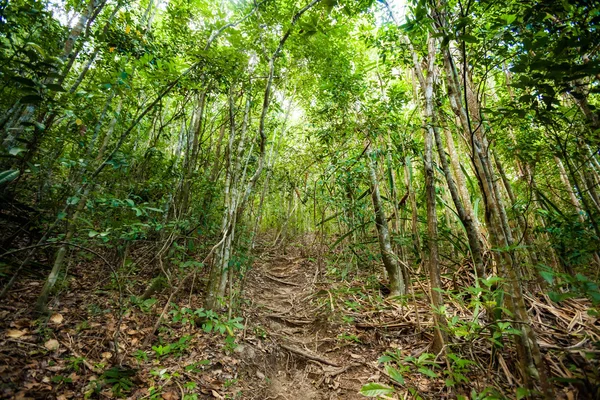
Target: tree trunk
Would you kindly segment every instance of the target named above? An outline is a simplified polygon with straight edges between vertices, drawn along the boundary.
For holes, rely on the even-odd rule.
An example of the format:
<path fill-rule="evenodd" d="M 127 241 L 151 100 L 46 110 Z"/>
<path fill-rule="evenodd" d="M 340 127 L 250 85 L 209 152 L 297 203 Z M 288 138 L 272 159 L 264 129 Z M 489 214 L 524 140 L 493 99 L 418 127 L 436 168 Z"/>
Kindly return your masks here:
<path fill-rule="evenodd" d="M 483 195 L 486 208 L 486 219 L 489 225 L 490 237 L 493 246 L 503 250 L 494 252 L 497 264 L 502 267 L 503 272 L 506 276 L 506 300 L 508 308 L 512 311 L 522 333 L 515 338 L 517 349 L 521 363 L 521 369 L 526 385 L 531 388 L 531 379 L 538 380 L 545 398 L 553 399 L 553 391 L 548 381 L 546 369 L 541 354 L 534 331 L 531 327 L 523 298 L 518 271 L 512 251 L 509 250 L 512 245 L 512 235 L 506 220 L 506 215 L 499 197 L 499 190 L 494 181 L 493 172 L 487 153 L 487 144 L 483 137 L 481 124 L 473 131 L 469 116 L 469 107 L 464 107 L 465 103 L 476 103 L 477 99 L 466 99 L 464 104 L 460 93 L 465 93 L 460 86 L 457 71 L 447 44 L 443 49 L 444 65 L 446 72 L 446 78 L 448 94 L 453 111 L 459 117 L 463 131 L 470 139 L 473 159 L 478 180 Z M 445 22 L 440 19 L 439 23 L 440 29 L 446 29 Z M 463 67 L 463 81 L 465 88 L 468 83 Z M 463 58 L 466 56 L 463 50 Z"/>
<path fill-rule="evenodd" d="M 390 288 L 390 297 L 405 295 L 405 284 L 398 260 L 392 249 L 387 221 L 380 193 L 379 185 L 376 173 L 376 162 L 370 146 L 366 154 L 368 159 L 367 161 L 368 165 L 371 189 L 371 195 L 374 209 L 376 226 L 381 256 L 388 276 Z"/>

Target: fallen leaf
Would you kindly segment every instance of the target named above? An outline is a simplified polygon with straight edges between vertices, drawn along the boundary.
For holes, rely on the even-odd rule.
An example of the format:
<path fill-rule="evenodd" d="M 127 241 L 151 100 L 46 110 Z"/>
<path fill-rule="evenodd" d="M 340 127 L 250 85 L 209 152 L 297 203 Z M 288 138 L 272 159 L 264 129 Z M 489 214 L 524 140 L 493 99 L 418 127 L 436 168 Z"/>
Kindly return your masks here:
<path fill-rule="evenodd" d="M 46 342 L 45 341 L 44 347 L 50 351 L 58 349 L 59 345 L 59 342 L 55 339 L 51 339 Z"/>
<path fill-rule="evenodd" d="M 64 318 L 63 317 L 61 314 L 57 313 L 55 313 L 50 317 L 50 321 L 55 324 L 60 324 L 62 323 Z"/>
<path fill-rule="evenodd" d="M 212 390 L 212 394 L 215 398 L 219 399 L 223 399 L 223 398 L 219 393 L 214 390 Z"/>
<path fill-rule="evenodd" d="M 104 352 L 101 354 L 103 359 L 108 359 L 112 357 L 112 353 L 110 352 Z"/>
<path fill-rule="evenodd" d="M 8 330 L 6 334 L 7 337 L 14 338 L 19 338 L 25 335 L 27 332 L 23 330 Z"/>
<path fill-rule="evenodd" d="M 24 328 L 29 327 L 33 324 L 31 324 L 31 320 L 27 319 L 20 319 L 11 324 L 11 326 L 18 328 Z"/>
<path fill-rule="evenodd" d="M 167 400 L 179 400 L 179 395 L 176 393 L 172 391 L 170 391 L 162 394 L 162 399 Z"/>

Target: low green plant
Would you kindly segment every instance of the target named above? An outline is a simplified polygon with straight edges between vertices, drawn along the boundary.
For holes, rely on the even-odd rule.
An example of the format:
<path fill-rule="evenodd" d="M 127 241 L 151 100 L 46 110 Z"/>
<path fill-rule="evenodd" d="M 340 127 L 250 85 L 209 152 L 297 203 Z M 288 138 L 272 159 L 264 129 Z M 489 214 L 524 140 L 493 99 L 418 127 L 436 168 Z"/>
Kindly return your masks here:
<path fill-rule="evenodd" d="M 152 347 L 152 349 L 155 353 L 158 358 L 163 358 L 171 354 L 175 356 L 181 356 L 189 347 L 189 341 L 191 340 L 191 336 L 187 335 L 182 337 L 176 342 L 169 344 L 164 345 L 160 344 Z"/>
<path fill-rule="evenodd" d="M 60 385 L 67 383 L 72 383 L 72 379 L 68 377 L 66 377 L 62 375 L 56 375 L 51 378 L 51 381 Z"/>
<path fill-rule="evenodd" d="M 171 353 L 172 347 L 171 349 L 171 345 L 164 345 L 166 346 L 160 345 L 156 345 L 158 346 L 152 346 L 152 349 L 155 353 L 157 357 L 162 358 L 166 356 Z"/>
<path fill-rule="evenodd" d="M 168 369 L 159 367 L 158 368 L 152 369 L 150 372 L 151 375 L 156 377 L 161 380 L 167 380 L 171 378 L 171 374 L 168 373 Z"/>
<path fill-rule="evenodd" d="M 227 379 L 224 383 L 224 388 L 228 388 L 235 385 L 238 381 L 237 379 Z"/>
<path fill-rule="evenodd" d="M 447 376 L 445 380 L 445 385 L 448 387 L 454 387 L 457 385 L 468 382 L 468 379 L 466 375 L 469 371 L 469 367 L 477 364 L 470 360 L 462 358 L 457 355 L 452 353 L 448 353 L 447 356 L 450 361 L 452 366 L 450 370 L 446 370 Z"/>
<path fill-rule="evenodd" d="M 148 360 L 148 356 L 146 352 L 142 350 L 138 349 L 133 354 L 136 359 L 136 360 L 138 363 L 145 362 Z"/>
<path fill-rule="evenodd" d="M 235 330 L 243 329 L 244 325 L 240 322 L 244 321 L 241 317 L 237 317 L 227 320 L 222 320 L 214 311 L 201 308 L 194 310 L 184 307 L 178 307 L 176 304 L 172 303 L 172 309 L 170 313 L 172 316 L 172 321 L 176 323 L 180 322 L 183 324 L 191 323 L 194 327 L 199 321 L 201 323 L 201 327 L 206 333 L 217 332 L 223 334 L 227 333 L 228 335 L 233 336 Z"/>
<path fill-rule="evenodd" d="M 353 334 L 343 333 L 339 335 L 338 334 L 338 338 L 345 341 L 357 343 L 362 343 L 359 337 Z"/>
<path fill-rule="evenodd" d="M 184 368 L 186 372 L 197 373 L 203 372 L 205 366 L 210 365 L 210 360 L 202 360 L 188 365 Z"/>
<path fill-rule="evenodd" d="M 226 353 L 232 353 L 238 346 L 235 342 L 235 336 L 228 335 L 225 340 L 225 343 L 223 349 L 225 352 Z"/>
<path fill-rule="evenodd" d="M 103 381 L 107 384 L 112 385 L 112 390 L 113 394 L 117 397 L 121 397 L 124 392 L 129 392 L 134 385 L 131 379 L 135 374 L 134 370 L 123 368 L 117 367 L 113 367 L 103 372 L 102 377 Z"/>
<path fill-rule="evenodd" d="M 81 364 L 82 364 L 85 359 L 86 358 L 80 357 L 71 357 L 67 360 L 69 361 L 69 368 L 76 372 L 79 372 Z"/>
<path fill-rule="evenodd" d="M 259 338 L 264 340 L 265 339 L 267 338 L 267 331 L 261 326 L 256 326 L 254 329 L 254 335 Z"/>
<path fill-rule="evenodd" d="M 88 321 L 86 320 L 83 321 L 76 325 L 76 331 L 79 332 L 84 331 L 90 329 L 90 325 Z"/>
<path fill-rule="evenodd" d="M 89 314 L 93 316 L 97 316 L 102 314 L 106 312 L 106 310 L 103 310 L 98 304 L 94 303 L 93 303 L 88 306 L 88 310 Z"/>
<path fill-rule="evenodd" d="M 150 312 L 152 308 L 155 304 L 157 302 L 157 298 L 151 298 L 143 300 L 140 298 L 136 296 L 132 296 L 131 295 L 130 300 L 132 304 L 139 307 L 142 312 L 146 313 Z"/>
<path fill-rule="evenodd" d="M 397 385 L 406 386 L 405 376 L 413 376 L 420 374 L 427 378 L 436 379 L 443 377 L 446 387 L 453 388 L 469 382 L 468 375 L 476 364 L 472 361 L 450 352 L 446 354 L 449 364 L 443 364 L 437 361 L 435 354 L 429 353 L 424 353 L 417 357 L 409 356 L 403 357 L 399 350 L 385 352 L 383 356 L 379 358 L 378 362 L 384 365 L 385 372 Z M 385 395 L 390 395 L 395 392 L 395 388 L 373 382 L 363 386 L 360 393 L 368 397 L 375 397 Z M 477 394 L 474 390 L 471 394 L 471 399 L 495 399 L 492 389 Z M 407 387 L 407 389 L 415 399 L 423 398 L 415 388 Z M 457 398 L 466 399 L 463 395 Z"/>
<path fill-rule="evenodd" d="M 355 301 L 347 300 L 345 301 L 344 302 L 345 306 L 351 310 L 356 312 L 360 312 L 361 308 L 361 304 Z"/>

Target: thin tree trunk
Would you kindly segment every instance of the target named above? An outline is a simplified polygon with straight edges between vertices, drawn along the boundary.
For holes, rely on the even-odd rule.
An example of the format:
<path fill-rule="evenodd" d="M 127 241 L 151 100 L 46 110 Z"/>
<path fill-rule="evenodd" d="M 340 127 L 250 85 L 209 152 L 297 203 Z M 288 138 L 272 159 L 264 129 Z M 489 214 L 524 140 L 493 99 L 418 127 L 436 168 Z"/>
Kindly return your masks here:
<path fill-rule="evenodd" d="M 390 288 L 390 297 L 405 295 L 405 284 L 398 260 L 392 249 L 387 221 L 380 193 L 379 185 L 376 173 L 376 164 L 375 157 L 369 145 L 369 148 L 366 153 L 371 187 L 371 195 L 374 209 L 376 226 L 381 256 L 388 276 Z"/>
<path fill-rule="evenodd" d="M 469 116 L 469 107 L 464 106 L 469 100 L 462 101 L 460 93 L 467 93 L 461 90 L 457 72 L 447 44 L 443 49 L 448 94 L 452 108 L 460 120 L 463 130 L 470 138 L 473 158 L 479 184 L 481 188 L 486 208 L 486 219 L 489 225 L 490 237 L 493 246 L 504 250 L 494 253 L 497 264 L 501 266 L 507 279 L 506 286 L 506 297 L 507 305 L 520 325 L 521 335 L 515 338 L 523 375 L 526 385 L 531 388 L 531 379 L 538 380 L 545 398 L 553 399 L 553 391 L 548 381 L 546 369 L 541 354 L 534 331 L 531 327 L 523 298 L 520 282 L 514 257 L 509 248 L 513 245 L 510 228 L 507 224 L 506 215 L 499 197 L 499 190 L 494 181 L 492 169 L 487 154 L 487 144 L 482 135 L 481 124 L 473 131 Z M 446 29 L 445 21 L 437 21 L 441 29 Z M 463 68 L 463 81 L 465 88 L 468 82 Z M 476 102 L 475 98 L 470 102 Z M 463 50 L 463 59 L 465 54 Z"/>
<path fill-rule="evenodd" d="M 420 260 L 424 260 L 424 256 L 423 256 L 418 228 L 418 211 L 415 192 L 412 182 L 412 167 L 409 155 L 405 158 L 404 169 L 404 174 L 405 182 L 409 196 L 409 199 L 411 207 L 411 228 L 413 243 L 414 250 L 418 256 Z"/>

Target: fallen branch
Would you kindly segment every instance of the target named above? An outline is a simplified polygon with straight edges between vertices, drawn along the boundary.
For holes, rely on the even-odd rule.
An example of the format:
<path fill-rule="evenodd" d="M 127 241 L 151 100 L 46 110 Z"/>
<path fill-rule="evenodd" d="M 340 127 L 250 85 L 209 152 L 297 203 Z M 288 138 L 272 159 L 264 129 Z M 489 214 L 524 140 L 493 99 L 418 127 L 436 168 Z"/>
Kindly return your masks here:
<path fill-rule="evenodd" d="M 84 365 L 91 371 L 98 374 L 102 373 L 102 371 L 94 366 L 77 352 L 68 344 L 65 342 L 59 342 L 61 343 L 70 351 L 72 355 L 81 360 Z"/>
<path fill-rule="evenodd" d="M 306 351 L 301 350 L 294 347 L 283 344 L 280 344 L 280 347 L 291 352 L 311 360 L 317 361 L 324 364 L 336 367 L 340 367 L 340 365 L 334 362 L 329 360 L 313 354 Z"/>
<path fill-rule="evenodd" d="M 271 315 L 267 315 L 267 318 L 277 319 L 290 324 L 293 325 L 306 325 L 311 324 L 315 321 L 313 320 L 302 320 L 288 319 L 280 315 L 272 314 Z"/>
<path fill-rule="evenodd" d="M 388 328 L 397 328 L 412 327 L 416 325 L 416 323 L 411 321 L 409 322 L 404 322 L 385 324 L 372 324 L 360 323 L 354 324 L 358 328 L 365 329 Z M 430 323 L 421 323 L 422 326 L 432 326 L 432 324 Z"/>
<path fill-rule="evenodd" d="M 293 282 L 285 281 L 281 279 L 275 277 L 269 274 L 265 273 L 264 276 L 272 280 L 286 285 L 298 287 L 301 287 L 301 285 Z"/>
<path fill-rule="evenodd" d="M 360 363 L 352 363 L 338 370 L 331 372 L 326 372 L 326 375 L 331 378 L 341 374 L 352 368 L 357 367 L 363 365 Z"/>

